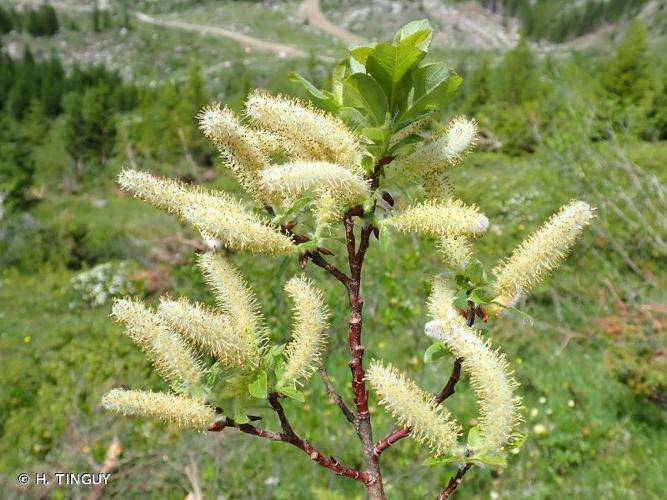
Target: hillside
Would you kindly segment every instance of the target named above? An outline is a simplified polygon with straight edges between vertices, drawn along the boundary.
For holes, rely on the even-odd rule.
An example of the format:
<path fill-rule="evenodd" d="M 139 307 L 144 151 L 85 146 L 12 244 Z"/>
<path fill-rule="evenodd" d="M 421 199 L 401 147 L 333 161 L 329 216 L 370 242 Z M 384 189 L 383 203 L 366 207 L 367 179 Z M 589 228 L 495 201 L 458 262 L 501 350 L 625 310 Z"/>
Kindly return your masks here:
<path fill-rule="evenodd" d="M 6 37 L 5 44 L 9 53 L 18 54 L 26 42 L 38 54 L 58 53 L 66 64 L 102 64 L 121 73 L 124 78 L 150 82 L 168 76 L 178 78 L 179 72 L 193 59 L 206 62 L 211 74 L 239 60 L 254 66 L 272 69 L 287 59 L 314 59 L 330 64 L 338 50 L 348 44 L 360 44 L 394 30 L 407 19 L 428 18 L 436 29 L 435 47 L 445 50 L 483 50 L 504 51 L 515 45 L 526 22 L 517 11 L 503 10 L 504 3 L 451 0 L 445 2 L 433 0 L 410 1 L 376 0 L 361 3 L 347 0 L 227 1 L 196 2 L 183 0 L 123 2 L 119 0 L 103 2 L 99 11 L 93 7 L 94 3 L 72 0 L 50 2 L 62 18 L 60 33 L 51 38 L 31 40 L 17 34 Z M 534 35 L 530 42 L 537 50 L 563 52 L 575 49 L 606 48 L 621 36 L 629 19 L 638 18 L 646 22 L 651 38 L 662 40 L 667 29 L 667 2 L 663 0 L 642 1 L 615 14 L 613 23 L 602 21 L 591 24 L 589 31 L 576 36 L 568 36 L 560 43 Z M 545 23 L 563 13 L 551 7 L 557 3 L 570 13 L 579 2 L 549 2 L 533 13 Z M 41 0 L 9 0 L 15 7 L 38 5 Z M 162 54 L 157 60 L 142 56 L 153 51 Z M 103 26 L 92 29 L 94 15 Z"/>

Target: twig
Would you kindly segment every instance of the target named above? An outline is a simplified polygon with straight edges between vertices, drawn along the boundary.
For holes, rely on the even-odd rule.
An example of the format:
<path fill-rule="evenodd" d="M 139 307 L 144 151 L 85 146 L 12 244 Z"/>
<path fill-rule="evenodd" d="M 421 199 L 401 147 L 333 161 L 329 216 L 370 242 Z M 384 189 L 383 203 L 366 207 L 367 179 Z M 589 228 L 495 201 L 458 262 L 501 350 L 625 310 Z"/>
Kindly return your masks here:
<path fill-rule="evenodd" d="M 340 394 L 336 390 L 328 374 L 324 365 L 321 361 L 318 361 L 316 365 L 323 381 L 330 399 L 337 404 L 341 411 L 349 422 L 356 425 L 356 420 L 354 415 L 348 407 Z"/>
<path fill-rule="evenodd" d="M 289 423 L 276 394 L 269 395 L 269 401 L 273 409 L 278 414 L 283 432 L 279 433 L 256 427 L 250 424 L 239 424 L 229 417 L 217 422 L 210 427 L 208 431 L 215 432 L 221 431 L 226 427 L 230 427 L 235 428 L 244 433 L 265 438 L 272 441 L 283 442 L 289 443 L 305 452 L 309 458 L 323 467 L 328 469 L 338 475 L 350 478 L 367 484 L 371 482 L 372 478 L 367 472 L 361 471 L 342 465 L 337 459 L 332 456 L 327 458 L 314 448 L 310 442 L 299 437 L 293 430 Z"/>
<path fill-rule="evenodd" d="M 318 252 L 308 252 L 307 257 L 316 265 L 324 269 L 328 272 L 345 286 L 347 287 L 349 283 L 350 279 L 346 274 L 341 271 L 334 265 L 325 260 Z"/>
<path fill-rule="evenodd" d="M 451 494 L 456 490 L 461 483 L 464 476 L 472 466 L 471 462 L 467 464 L 458 470 L 454 477 L 451 478 L 448 484 L 440 493 L 437 498 L 437 500 L 444 500 L 448 499 Z"/>

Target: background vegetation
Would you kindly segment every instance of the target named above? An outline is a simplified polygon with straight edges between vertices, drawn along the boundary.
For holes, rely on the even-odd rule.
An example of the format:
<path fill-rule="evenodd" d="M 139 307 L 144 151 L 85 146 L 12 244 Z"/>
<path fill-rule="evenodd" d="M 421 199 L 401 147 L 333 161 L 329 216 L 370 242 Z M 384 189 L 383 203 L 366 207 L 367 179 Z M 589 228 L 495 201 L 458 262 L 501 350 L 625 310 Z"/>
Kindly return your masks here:
<path fill-rule="evenodd" d="M 206 498 L 354 498 L 362 495 L 356 485 L 313 466 L 295 451 L 229 432 L 213 436 L 183 434 L 150 422 L 117 418 L 100 410 L 99 396 L 115 385 L 162 389 L 142 355 L 108 318 L 111 296 L 140 293 L 152 300 L 165 293 L 211 301 L 192 263 L 203 242 L 173 219 L 119 193 L 113 180 L 123 165 L 232 190 L 238 189 L 196 127 L 194 115 L 204 103 L 216 99 L 238 110 L 249 90 L 257 86 L 298 95 L 303 91 L 286 77 L 292 68 L 320 85 L 344 42 L 299 17 L 299 2 L 170 1 L 110 2 L 106 8 L 65 1 L 49 6 L 9 3 L 0 7 L 0 319 L 0 487 L 7 497 L 70 497 L 88 490 L 20 488 L 15 479 L 19 472 L 100 470 L 115 436 L 123 449 L 105 496 L 181 498 L 200 485 Z M 476 153 L 451 171 L 465 201 L 476 202 L 492 221 L 491 234 L 479 242 L 486 264 L 496 261 L 565 201 L 577 196 L 599 206 L 599 219 L 562 270 L 524 305 L 534 321 L 506 316 L 498 333 L 524 389 L 527 442 L 504 473 L 474 472 L 457 494 L 462 498 L 547 498 L 571 495 L 586 498 L 661 498 L 667 466 L 667 242 L 667 70 L 665 33 L 667 9 L 662 1 L 569 1 L 446 3 L 454 14 L 490 22 L 499 44 L 437 41 L 434 59 L 445 59 L 465 80 L 443 121 L 462 112 L 477 119 L 483 133 Z M 437 390 L 449 372 L 446 364 L 424 365 L 421 357 L 429 342 L 422 333 L 429 276 L 440 266 L 431 241 L 397 237 L 397 249 L 389 254 L 373 244 L 365 278 L 367 355 L 392 360 L 426 387 Z M 326 0 L 321 5 L 329 19 L 363 37 L 387 36 L 410 16 L 426 17 L 449 34 L 434 2 L 367 2 L 367 18 L 360 18 L 358 2 Z M 305 436 L 351 463 L 359 456 L 351 429 L 327 401 L 322 383 L 316 380 L 306 388 L 310 403 L 302 413 L 286 405 Z M 281 288 L 299 268 L 294 261 L 232 256 L 256 288 L 276 339 L 288 337 L 290 316 Z M 443 482 L 441 470 L 422 466 L 419 449 L 407 439 L 382 458 L 391 498 L 425 498 Z M 213 25 L 299 48 L 300 57 L 245 48 L 233 39 L 147 23 L 137 12 L 156 20 Z M 347 389 L 348 373 L 342 316 L 334 319 L 327 365 L 339 389 Z M 475 401 L 462 389 L 448 407 L 459 419 L 473 418 Z M 328 301 L 333 312 L 344 308 L 344 299 L 330 282 Z M 391 428 L 390 418 L 379 416 L 378 436 Z M 325 278 L 310 268 L 309 274 L 324 284 Z"/>

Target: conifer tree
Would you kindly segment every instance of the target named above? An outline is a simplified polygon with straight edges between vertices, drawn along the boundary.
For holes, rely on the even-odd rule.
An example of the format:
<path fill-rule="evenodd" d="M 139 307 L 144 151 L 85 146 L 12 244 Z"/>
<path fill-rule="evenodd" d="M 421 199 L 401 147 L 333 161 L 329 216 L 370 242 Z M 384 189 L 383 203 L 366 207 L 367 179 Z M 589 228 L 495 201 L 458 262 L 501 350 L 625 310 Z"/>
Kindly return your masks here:
<path fill-rule="evenodd" d="M 226 249 L 298 260 L 304 273 L 288 280 L 283 286 L 293 308 L 291 339 L 286 345 L 277 344 L 250 282 L 228 257 L 214 251 L 200 254 L 197 262 L 217 306 L 209 307 L 182 298 L 162 300 L 156 309 L 133 299 L 118 300 L 112 313 L 170 388 L 169 392 L 114 388 L 103 397 L 103 407 L 120 414 L 159 419 L 187 430 L 205 432 L 234 431 L 293 446 L 318 465 L 362 485 L 371 500 L 385 499 L 380 457 L 408 435 L 421 445 L 428 464 L 451 468 L 452 474 L 437 498 L 448 498 L 472 467 L 498 468 L 507 466 L 507 453 L 520 447 L 521 397 L 509 360 L 474 323 L 495 320 L 558 267 L 594 216 L 594 209 L 581 200 L 568 203 L 490 271 L 475 258 L 474 240 L 483 236 L 491 223 L 473 203 L 453 198 L 443 186 L 443 175 L 456 166 L 475 144 L 478 126 L 466 116 L 453 119 L 438 136 L 424 133 L 419 123 L 438 114 L 461 83 L 461 78 L 443 62 L 425 62 L 433 32 L 427 21 L 415 21 L 401 28 L 391 41 L 354 48 L 334 69 L 331 89 L 320 89 L 300 75 L 293 74 L 319 106 L 300 100 L 256 90 L 246 99 L 244 116 L 214 103 L 199 112 L 199 124 L 253 203 L 245 203 L 228 193 L 193 186 L 134 170 L 124 170 L 119 177 L 120 187 L 140 199 L 181 218 L 208 239 L 218 239 Z M 451 375 L 443 370 L 442 386 L 432 393 L 400 368 L 379 358 L 369 362 L 364 356 L 362 276 L 363 263 L 381 246 L 386 248 L 404 232 L 427 236 L 434 255 L 440 255 L 427 304 L 424 333 L 435 342 L 424 354 L 424 362 L 434 362 L 449 351 L 454 359 Z M 288 415 L 306 401 L 305 388 L 318 372 L 332 401 L 360 439 L 360 460 L 347 465 L 319 448 L 317 432 L 310 431 L 313 442 L 294 428 Z M 337 333 L 328 329 L 331 312 L 320 289 L 304 272 L 324 272 L 346 297 L 350 379 L 348 388 L 354 404 L 350 408 L 327 372 L 327 345 Z M 460 422 L 442 403 L 451 397 L 462 371 L 468 376 L 480 410 L 476 425 Z M 396 429 L 378 440 L 373 438 L 373 409 L 377 403 L 396 419 Z M 273 431 L 256 412 L 276 414 L 280 427 Z M 390 193 L 409 193 L 396 202 Z"/>
<path fill-rule="evenodd" d="M 600 81 L 603 97 L 603 107 L 607 119 L 622 129 L 627 129 L 640 119 L 649 104 L 651 88 L 651 76 L 645 27 L 637 21 L 629 25 L 620 44 L 617 48 L 615 56 L 610 63 L 606 72 L 601 76 Z"/>

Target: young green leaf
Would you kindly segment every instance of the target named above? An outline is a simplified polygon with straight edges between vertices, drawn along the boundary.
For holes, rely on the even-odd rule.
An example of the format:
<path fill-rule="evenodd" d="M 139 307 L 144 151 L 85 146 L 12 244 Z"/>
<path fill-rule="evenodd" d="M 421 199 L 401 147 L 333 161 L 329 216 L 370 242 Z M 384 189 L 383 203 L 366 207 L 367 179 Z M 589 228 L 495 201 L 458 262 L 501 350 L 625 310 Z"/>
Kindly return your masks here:
<path fill-rule="evenodd" d="M 256 378 L 249 384 L 248 389 L 249 393 L 254 397 L 259 399 L 263 399 L 267 398 L 268 394 L 268 379 L 267 372 L 261 369 L 257 374 Z"/>
<path fill-rule="evenodd" d="M 369 56 L 373 51 L 377 43 L 372 43 L 354 47 L 349 50 L 351 57 L 355 60 L 363 65 L 365 65 Z"/>
<path fill-rule="evenodd" d="M 447 354 L 448 350 L 443 342 L 436 342 L 427 349 L 424 354 L 424 362 L 428 364 L 434 362 L 434 361 L 443 357 Z"/>
<path fill-rule="evenodd" d="M 507 466 L 507 461 L 505 456 L 500 454 L 492 454 L 488 453 L 473 457 L 473 460 L 477 460 L 482 462 L 488 465 L 495 466 Z"/>
<path fill-rule="evenodd" d="M 384 226 L 380 226 L 379 233 L 379 240 L 380 246 L 383 251 L 387 251 L 391 244 L 391 236 L 388 229 Z"/>
<path fill-rule="evenodd" d="M 467 443 L 469 447 L 473 449 L 477 449 L 483 445 L 484 440 L 479 426 L 475 426 L 470 429 L 467 438 Z"/>
<path fill-rule="evenodd" d="M 409 119 L 431 109 L 439 109 L 458 88 L 463 79 L 446 65 L 442 63 L 432 63 L 426 64 L 415 69 L 412 74 L 414 90 L 414 95 L 410 106 L 401 117 L 401 120 Z"/>
<path fill-rule="evenodd" d="M 366 65 L 367 71 L 383 88 L 388 99 L 390 112 L 393 113 L 406 98 L 411 87 L 410 76 L 410 70 L 418 64 L 425 57 L 425 52 L 414 46 L 408 45 L 397 46 L 385 43 L 377 45 L 368 58 Z"/>
<path fill-rule="evenodd" d="M 454 455 L 440 455 L 438 456 L 430 457 L 424 460 L 423 464 L 429 466 L 434 466 L 447 464 L 455 461 L 460 460 L 461 457 Z"/>
<path fill-rule="evenodd" d="M 244 424 L 249 423 L 250 420 L 246 414 L 245 409 L 243 405 L 240 401 L 236 400 L 233 406 L 233 418 L 236 423 L 240 424 Z"/>
<path fill-rule="evenodd" d="M 313 100 L 319 106 L 330 111 L 335 111 L 338 106 L 334 102 L 331 95 L 326 94 L 304 77 L 296 72 L 290 72 L 288 78 L 294 82 L 301 83 L 305 89 L 311 96 Z"/>
<path fill-rule="evenodd" d="M 421 20 L 411 21 L 399 29 L 394 36 L 393 41 L 397 44 L 410 44 L 426 52 L 428 51 L 433 35 L 433 30 L 428 20 L 426 18 Z"/>
<path fill-rule="evenodd" d="M 388 109 L 388 104 L 384 92 L 378 83 L 371 77 L 365 74 L 359 73 L 350 75 L 345 81 L 344 86 L 344 104 L 365 111 L 371 118 L 373 125 L 380 126 L 385 123 Z"/>
<path fill-rule="evenodd" d="M 294 387 L 286 386 L 282 387 L 276 387 L 277 391 L 284 395 L 302 403 L 305 402 L 305 395 Z"/>

